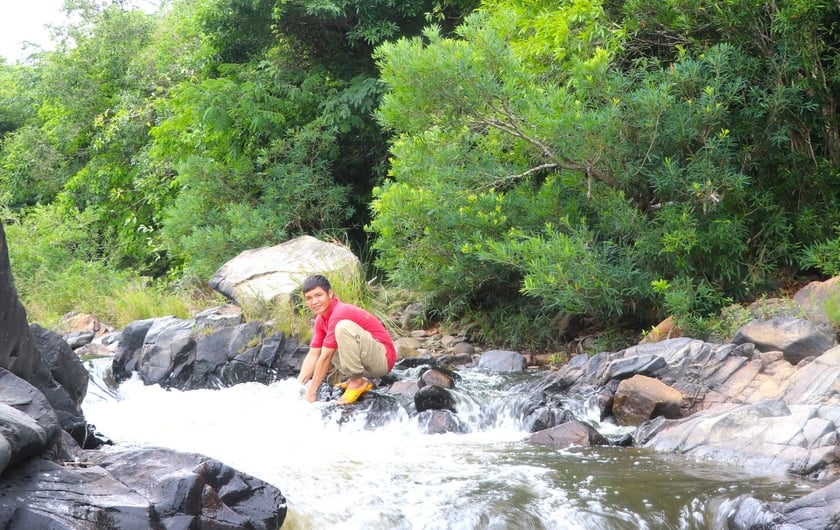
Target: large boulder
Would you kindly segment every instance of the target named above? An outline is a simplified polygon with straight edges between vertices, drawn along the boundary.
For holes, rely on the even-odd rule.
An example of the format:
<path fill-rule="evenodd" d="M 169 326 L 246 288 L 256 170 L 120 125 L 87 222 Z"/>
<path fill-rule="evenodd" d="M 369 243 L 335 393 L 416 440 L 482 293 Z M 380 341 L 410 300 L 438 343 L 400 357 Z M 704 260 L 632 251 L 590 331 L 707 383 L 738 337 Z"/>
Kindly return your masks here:
<path fill-rule="evenodd" d="M 840 525 L 840 479 L 826 486 L 787 503 L 773 502 L 763 502 L 745 494 L 723 507 L 726 514 L 726 528 L 732 530 L 776 529 L 781 530 L 836 530 Z"/>
<path fill-rule="evenodd" d="M 301 236 L 278 245 L 245 251 L 223 265 L 209 282 L 209 286 L 242 306 L 251 306 L 272 302 L 281 304 L 290 301 L 305 277 L 311 274 L 321 273 L 333 280 L 337 278 L 352 282 L 360 280 L 361 276 L 360 260 L 347 248 L 333 243 L 321 241 L 311 236 Z"/>
<path fill-rule="evenodd" d="M 285 499 L 278 489 L 258 479 L 236 471 L 209 457 L 153 448 L 128 451 L 85 451 L 83 461 L 64 463 L 38 458 L 28 460 L 5 473 L 0 484 L 0 528 L 15 530 L 46 528 L 57 530 L 76 530 L 84 528 L 117 528 L 121 530 L 147 530 L 153 528 L 194 528 L 275 530 L 283 524 L 287 509 Z"/>

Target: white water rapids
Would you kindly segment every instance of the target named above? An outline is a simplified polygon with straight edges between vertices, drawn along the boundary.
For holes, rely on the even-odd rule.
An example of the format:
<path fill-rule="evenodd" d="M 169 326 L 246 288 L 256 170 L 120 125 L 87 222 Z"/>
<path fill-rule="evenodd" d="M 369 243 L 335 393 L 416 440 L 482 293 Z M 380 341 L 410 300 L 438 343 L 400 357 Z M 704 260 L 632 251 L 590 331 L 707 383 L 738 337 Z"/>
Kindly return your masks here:
<path fill-rule="evenodd" d="M 104 450 L 149 446 L 158 446 L 205 454 L 279 487 L 289 503 L 284 529 L 652 529 L 710 529 L 723 527 L 727 504 L 743 492 L 764 500 L 788 500 L 808 493 L 809 486 L 786 477 L 761 477 L 713 463 L 702 464 L 636 449 L 611 447 L 561 450 L 531 445 L 509 404 L 513 401 L 501 376 L 468 370 L 461 372 L 469 396 L 458 401 L 458 416 L 470 428 L 467 434 L 425 434 L 408 413 L 397 414 L 373 430 L 366 430 L 363 423 L 328 403 L 310 404 L 301 398 L 301 386 L 291 378 L 268 385 L 248 383 L 220 390 L 168 391 L 133 379 L 112 390 L 103 382 L 108 360 L 90 362 L 91 382 L 83 408 L 87 420 L 117 445 Z"/>

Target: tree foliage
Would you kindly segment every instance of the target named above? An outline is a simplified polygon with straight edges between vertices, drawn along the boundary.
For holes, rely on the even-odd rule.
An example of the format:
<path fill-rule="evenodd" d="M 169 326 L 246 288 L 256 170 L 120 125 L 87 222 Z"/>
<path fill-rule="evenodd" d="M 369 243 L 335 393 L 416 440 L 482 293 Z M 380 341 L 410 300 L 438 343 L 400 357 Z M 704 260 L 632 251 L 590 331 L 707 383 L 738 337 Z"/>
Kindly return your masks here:
<path fill-rule="evenodd" d="M 162 278 L 206 278 L 238 252 L 307 233 L 372 245 L 377 265 L 390 282 L 425 294 L 429 315 L 474 324 L 476 332 L 501 345 L 545 347 L 562 339 L 573 321 L 645 326 L 670 313 L 685 327 L 697 328 L 723 304 L 766 295 L 785 275 L 840 273 L 840 171 L 840 127 L 837 110 L 840 12 L 830 0 L 560 0 L 173 0 L 155 14 L 134 9 L 127 0 L 66 0 L 70 23 L 56 31 L 56 51 L 37 54 L 24 64 L 0 64 L 0 199 L 14 237 L 34 237 L 30 249 L 70 249 L 60 258 Z M 40 274 L 35 250 L 16 254 L 24 276 Z M 58 219 L 67 227 L 49 236 Z"/>
<path fill-rule="evenodd" d="M 445 316 L 456 317 L 470 310 L 535 304 L 533 337 L 543 331 L 545 321 L 563 314 L 593 316 L 599 320 L 630 319 L 645 325 L 673 311 L 688 328 L 729 300 L 745 300 L 767 289 L 770 281 L 795 266 L 804 231 L 822 240 L 834 234 L 813 222 L 819 216 L 837 217 L 827 205 L 836 203 L 836 192 L 801 185 L 829 172 L 818 169 L 834 159 L 833 55 L 837 14 L 828 3 L 780 2 L 769 13 L 764 2 L 703 2 L 685 11 L 685 2 L 627 2 L 619 9 L 588 1 L 524 2 L 502 0 L 487 2 L 458 29 L 458 38 L 445 38 L 431 29 L 420 37 L 381 45 L 376 55 L 389 90 L 378 113 L 384 126 L 393 131 L 391 180 L 377 190 L 373 223 L 380 263 L 398 283 L 424 290 Z M 824 263 L 825 248 L 810 248 L 810 264 Z M 790 23 L 806 15 L 810 22 L 796 33 Z"/>

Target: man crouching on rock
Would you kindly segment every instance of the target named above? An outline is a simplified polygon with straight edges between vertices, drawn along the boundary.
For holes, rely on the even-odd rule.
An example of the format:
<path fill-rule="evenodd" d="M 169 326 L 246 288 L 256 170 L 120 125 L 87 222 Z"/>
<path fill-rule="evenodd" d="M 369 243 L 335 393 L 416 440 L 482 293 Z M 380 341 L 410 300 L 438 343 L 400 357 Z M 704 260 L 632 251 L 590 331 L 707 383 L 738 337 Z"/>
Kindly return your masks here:
<path fill-rule="evenodd" d="M 336 298 L 327 278 L 321 275 L 311 275 L 304 280 L 301 287 L 306 305 L 316 316 L 309 351 L 302 364 L 298 380 L 302 384 L 312 380 L 304 397 L 310 402 L 316 401 L 318 389 L 326 377 L 331 364 L 348 379 L 337 385 L 345 391 L 337 404 L 344 405 L 355 403 L 363 394 L 374 387 L 369 379 L 383 377 L 392 369 L 396 360 L 396 351 L 392 339 L 381 321 L 370 313 L 354 305 L 342 302 Z"/>

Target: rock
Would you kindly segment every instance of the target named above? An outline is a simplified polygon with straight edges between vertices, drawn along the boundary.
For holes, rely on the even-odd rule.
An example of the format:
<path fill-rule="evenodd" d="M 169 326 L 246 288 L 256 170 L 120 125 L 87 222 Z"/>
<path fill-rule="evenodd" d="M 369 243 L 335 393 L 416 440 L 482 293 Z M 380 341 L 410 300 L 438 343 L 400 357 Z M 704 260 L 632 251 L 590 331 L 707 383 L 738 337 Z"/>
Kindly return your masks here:
<path fill-rule="evenodd" d="M 652 328 L 652 330 L 644 336 L 641 342 L 643 343 L 652 342 L 657 342 L 662 340 L 681 337 L 683 334 L 682 330 L 677 326 L 675 324 L 673 316 L 669 316 L 664 320 Z"/>
<path fill-rule="evenodd" d="M 136 371 L 137 363 L 140 359 L 142 349 L 148 332 L 151 328 L 156 319 L 146 319 L 144 320 L 134 321 L 126 325 L 121 334 L 118 349 L 113 361 L 112 368 L 112 372 L 116 381 L 121 382 L 130 378 L 132 374 Z"/>
<path fill-rule="evenodd" d="M 836 334 L 833 328 L 825 326 L 819 326 L 807 320 L 785 317 L 779 317 L 768 320 L 753 320 L 740 329 L 732 340 L 733 344 L 754 343 L 759 350 L 766 352 L 777 350 L 782 351 L 786 360 L 795 365 L 805 358 L 819 355 L 834 346 L 836 341 Z"/>
<path fill-rule="evenodd" d="M 456 415 L 451 410 L 426 410 L 418 414 L 417 420 L 420 431 L 427 434 L 461 433 L 466 432 L 466 428 Z"/>
<path fill-rule="evenodd" d="M 102 323 L 96 316 L 89 314 L 81 314 L 77 312 L 72 312 L 64 315 L 59 325 L 62 332 L 67 335 L 71 335 L 85 333 L 89 333 L 96 337 L 100 337 L 112 331 L 110 327 Z"/>
<path fill-rule="evenodd" d="M 61 430 L 58 418 L 45 396 L 36 388 L 24 380 L 16 376 L 6 369 L 0 368 L 0 473 L 10 465 L 41 454 L 49 448 L 57 439 Z"/>
<path fill-rule="evenodd" d="M 165 388 L 185 390 L 226 387 L 245 382 L 271 383 L 279 379 L 296 376 L 308 349 L 296 338 L 277 332 L 265 337 L 265 323 L 256 321 L 218 329 L 207 334 L 209 328 L 197 329 L 194 319 L 182 320 L 170 317 L 130 323 L 126 328 L 128 340 L 123 341 L 113 362 L 112 371 L 121 382 L 131 376 L 129 369 L 136 371 L 145 384 L 158 384 Z M 143 335 L 142 348 L 136 348 L 139 336 Z"/>
<path fill-rule="evenodd" d="M 836 327 L 838 323 L 831 320 L 826 313 L 826 304 L 836 304 L 835 307 L 840 309 L 840 276 L 836 276 L 823 282 L 816 281 L 811 282 L 801 289 L 794 295 L 794 299 L 801 307 L 807 319 L 815 323 L 820 324 L 828 325 Z"/>
<path fill-rule="evenodd" d="M 619 424 L 636 426 L 649 419 L 660 416 L 672 419 L 681 417 L 682 396 L 680 392 L 656 379 L 641 375 L 636 375 L 628 379 L 620 382 L 613 398 L 612 412 Z"/>
<path fill-rule="evenodd" d="M 147 332 L 136 369 L 145 384 L 160 384 L 164 387 L 167 380 L 178 365 L 189 363 L 194 359 L 195 340 L 194 335 L 195 322 L 191 320 L 183 320 L 170 316 L 154 320 L 152 325 Z"/>
<path fill-rule="evenodd" d="M 418 303 L 412 303 L 405 307 L 405 309 L 400 313 L 399 321 L 401 328 L 405 330 L 411 329 L 412 325 L 420 319 L 423 315 L 423 306 Z"/>
<path fill-rule="evenodd" d="M 818 479 L 835 476 L 840 470 L 840 452 L 836 420 L 840 420 L 840 411 L 835 407 L 830 408 L 801 405 L 789 406 L 778 400 L 768 400 L 748 405 L 722 405 L 682 420 L 668 420 L 656 422 L 654 426 L 642 424 L 636 441 L 654 450 L 684 454 L 700 460 L 707 459 L 728 463 L 750 469 L 760 469 L 766 473 L 790 473 Z M 642 427 L 648 427 L 648 432 L 641 434 Z"/>
<path fill-rule="evenodd" d="M 348 282 L 361 281 L 360 261 L 348 248 L 336 244 L 321 241 L 311 236 L 301 236 L 278 245 L 245 251 L 223 265 L 209 282 L 210 287 L 242 306 L 270 303 L 288 304 L 306 276 L 317 273 L 326 275 L 334 283 L 340 278 Z"/>
<path fill-rule="evenodd" d="M 456 372 L 438 367 L 425 370 L 423 372 L 420 376 L 418 385 L 421 389 L 426 386 L 438 386 L 442 388 L 451 389 L 455 387 L 455 381 L 461 378 Z"/>
<path fill-rule="evenodd" d="M 391 384 L 388 391 L 392 394 L 397 395 L 401 395 L 414 396 L 419 389 L 418 381 L 398 380 Z"/>
<path fill-rule="evenodd" d="M 0 301 L 0 361 L 0 368 L 5 368 L 24 380 L 30 379 L 36 367 L 38 358 L 28 324 L 25 310 L 20 302 L 11 273 L 7 246 L 2 222 L 0 222 Z"/>
<path fill-rule="evenodd" d="M 199 330 L 212 329 L 210 330 L 237 326 L 243 323 L 244 319 L 241 308 L 232 304 L 228 304 L 211 308 L 197 314 L 193 318 Z"/>
<path fill-rule="evenodd" d="M 574 414 L 572 412 L 561 407 L 559 400 L 553 400 L 544 393 L 533 393 L 523 408 L 523 427 L 526 432 L 536 432 L 551 428 L 568 422 L 575 419 Z"/>
<path fill-rule="evenodd" d="M 83 346 L 89 345 L 93 341 L 94 337 L 94 331 L 80 331 L 71 333 L 65 336 L 65 340 L 71 348 L 71 349 L 75 350 Z"/>
<path fill-rule="evenodd" d="M 401 359 L 421 356 L 418 350 L 422 347 L 422 343 L 418 339 L 411 337 L 401 337 L 394 340 L 394 344 L 397 354 L 397 358 Z"/>
<path fill-rule="evenodd" d="M 52 529 L 115 528 L 122 530 L 146 530 L 152 528 L 196 528 L 274 530 L 282 525 L 287 510 L 285 499 L 277 488 L 202 455 L 179 453 L 164 449 L 144 449 L 133 451 L 86 451 L 83 460 L 65 465 L 39 458 L 30 460 L 3 475 L 0 485 L 0 527 L 9 529 L 48 528 Z"/>
<path fill-rule="evenodd" d="M 675 452 L 700 460 L 709 459 L 773 473 L 792 473 L 816 479 L 829 479 L 840 473 L 840 347 L 832 348 L 823 354 L 794 366 L 784 359 L 781 352 L 764 353 L 756 350 L 752 343 L 718 345 L 687 338 L 678 338 L 655 343 L 638 345 L 618 352 L 598 354 L 590 358 L 576 357 L 557 371 L 549 373 L 537 387 L 540 391 L 589 396 L 606 388 L 610 381 L 630 379 L 634 374 L 657 378 L 683 395 L 685 418 L 671 420 L 661 417 L 642 423 L 633 434 L 637 444 L 660 451 Z"/>
<path fill-rule="evenodd" d="M 30 327 L 36 347 L 49 367 L 50 375 L 66 392 L 70 400 L 76 407 L 80 407 L 87 392 L 89 381 L 89 374 L 80 359 L 72 350 L 70 345 L 59 335 L 33 323 Z M 73 412 L 81 413 L 80 409 Z"/>
<path fill-rule="evenodd" d="M 483 353 L 479 360 L 478 367 L 483 369 L 500 372 L 520 372 L 525 370 L 527 366 L 527 362 L 524 356 L 517 352 L 501 350 L 490 350 Z"/>
<path fill-rule="evenodd" d="M 475 353 L 475 347 L 471 344 L 467 342 L 457 342 L 452 348 L 453 353 L 457 356 L 458 355 L 465 355 L 469 356 Z"/>
<path fill-rule="evenodd" d="M 415 407 L 418 413 L 428 410 L 449 410 L 455 413 L 455 400 L 453 395 L 446 389 L 435 385 L 422 387 L 414 396 Z"/>
<path fill-rule="evenodd" d="M 544 445 L 548 445 L 561 448 L 573 446 L 580 446 L 607 445 L 610 443 L 592 427 L 589 425 L 580 421 L 573 420 L 554 427 L 536 432 L 530 435 L 526 438 L 526 442 L 533 444 Z"/>
<path fill-rule="evenodd" d="M 764 528 L 782 530 L 835 530 L 840 520 L 840 479 L 826 486 L 785 504 L 777 503 L 766 503 L 746 495 L 741 496 L 723 507 L 727 515 L 726 528 L 733 530 L 750 530 Z"/>

